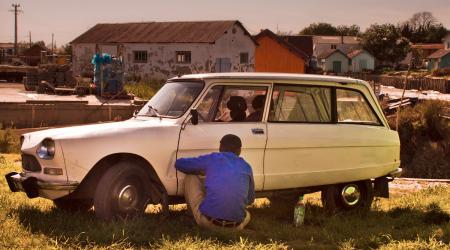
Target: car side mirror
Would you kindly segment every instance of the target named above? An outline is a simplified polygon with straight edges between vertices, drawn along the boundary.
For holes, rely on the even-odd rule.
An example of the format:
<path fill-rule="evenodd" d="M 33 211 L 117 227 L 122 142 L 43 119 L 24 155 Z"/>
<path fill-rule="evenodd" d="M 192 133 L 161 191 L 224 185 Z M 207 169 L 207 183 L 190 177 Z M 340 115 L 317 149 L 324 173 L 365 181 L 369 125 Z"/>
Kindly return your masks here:
<path fill-rule="evenodd" d="M 199 115 L 197 110 L 196 109 L 192 109 L 190 110 L 191 118 L 190 120 L 193 125 L 197 125 L 199 120 L 198 119 Z"/>

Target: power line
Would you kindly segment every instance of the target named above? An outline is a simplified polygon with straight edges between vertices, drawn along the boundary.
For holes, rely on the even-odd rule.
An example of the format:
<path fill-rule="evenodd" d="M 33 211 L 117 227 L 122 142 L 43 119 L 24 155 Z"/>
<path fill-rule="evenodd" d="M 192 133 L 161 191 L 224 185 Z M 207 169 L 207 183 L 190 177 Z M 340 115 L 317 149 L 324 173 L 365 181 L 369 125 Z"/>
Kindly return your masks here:
<path fill-rule="evenodd" d="M 12 4 L 13 10 L 10 10 L 10 12 L 14 12 L 15 23 L 14 24 L 14 53 L 16 57 L 18 54 L 18 49 L 17 38 L 18 28 L 17 17 L 19 12 L 23 12 L 24 11 L 17 9 L 20 8 L 20 4 Z"/>

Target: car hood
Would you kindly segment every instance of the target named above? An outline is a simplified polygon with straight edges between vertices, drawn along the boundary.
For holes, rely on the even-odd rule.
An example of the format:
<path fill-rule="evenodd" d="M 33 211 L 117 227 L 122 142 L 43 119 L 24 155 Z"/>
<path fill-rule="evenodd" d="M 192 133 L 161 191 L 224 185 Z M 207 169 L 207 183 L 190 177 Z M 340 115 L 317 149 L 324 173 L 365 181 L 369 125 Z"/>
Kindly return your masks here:
<path fill-rule="evenodd" d="M 94 138 L 114 135 L 115 136 L 119 136 L 122 134 L 145 129 L 172 126 L 176 126 L 175 119 L 137 119 L 135 118 L 119 122 L 112 122 L 97 124 L 76 126 L 43 130 L 24 134 L 24 140 L 23 145 L 29 147 L 33 147 L 46 138 L 50 138 L 54 140 L 76 139 L 85 138 Z"/>

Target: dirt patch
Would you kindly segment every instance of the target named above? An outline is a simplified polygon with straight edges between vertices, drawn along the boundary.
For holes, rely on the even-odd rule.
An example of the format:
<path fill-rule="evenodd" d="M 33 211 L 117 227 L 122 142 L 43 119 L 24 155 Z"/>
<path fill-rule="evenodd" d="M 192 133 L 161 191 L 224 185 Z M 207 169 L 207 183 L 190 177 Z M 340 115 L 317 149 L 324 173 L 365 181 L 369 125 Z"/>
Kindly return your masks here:
<path fill-rule="evenodd" d="M 427 188 L 441 186 L 450 187 L 450 180 L 442 179 L 443 180 L 437 179 L 425 179 L 403 178 L 398 178 L 391 182 L 390 181 L 389 186 L 391 194 L 408 193 L 413 192 Z"/>

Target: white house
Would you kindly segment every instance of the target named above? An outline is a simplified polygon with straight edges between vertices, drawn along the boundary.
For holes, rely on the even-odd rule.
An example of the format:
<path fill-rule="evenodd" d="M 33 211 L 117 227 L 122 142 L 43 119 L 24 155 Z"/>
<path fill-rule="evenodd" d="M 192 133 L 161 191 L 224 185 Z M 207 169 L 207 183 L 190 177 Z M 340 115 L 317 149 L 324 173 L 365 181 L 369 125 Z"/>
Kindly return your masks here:
<path fill-rule="evenodd" d="M 364 70 L 374 70 L 375 68 L 375 57 L 368 52 L 362 49 L 358 49 L 360 50 L 355 50 L 348 53 L 347 56 L 350 60 L 350 66 L 349 70 L 353 72 L 360 72 Z"/>
<path fill-rule="evenodd" d="M 443 44 L 444 42 L 445 49 L 450 49 L 450 31 L 443 39 Z"/>
<path fill-rule="evenodd" d="M 340 74 L 345 73 L 349 71 L 349 59 L 345 53 L 338 49 L 331 49 L 329 50 L 324 52 L 317 57 L 318 62 L 318 66 L 325 72 L 332 72 L 338 74 Z"/>
<path fill-rule="evenodd" d="M 149 79 L 153 78 L 164 79 L 181 74 L 212 72 L 225 72 L 232 71 L 237 72 L 254 71 L 254 54 L 256 43 L 250 34 L 239 21 L 201 21 L 197 22 L 153 22 L 131 23 L 97 24 L 71 42 L 73 52 L 73 70 L 75 75 L 92 72 L 93 67 L 91 63 L 92 56 L 97 52 L 106 53 L 117 56 L 122 56 L 125 72 L 128 78 L 142 78 Z"/>
<path fill-rule="evenodd" d="M 328 51 L 336 49 L 346 53 L 353 50 L 360 49 L 361 47 L 358 37 L 352 36 L 313 36 L 313 55 L 317 57 Z"/>

